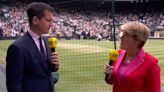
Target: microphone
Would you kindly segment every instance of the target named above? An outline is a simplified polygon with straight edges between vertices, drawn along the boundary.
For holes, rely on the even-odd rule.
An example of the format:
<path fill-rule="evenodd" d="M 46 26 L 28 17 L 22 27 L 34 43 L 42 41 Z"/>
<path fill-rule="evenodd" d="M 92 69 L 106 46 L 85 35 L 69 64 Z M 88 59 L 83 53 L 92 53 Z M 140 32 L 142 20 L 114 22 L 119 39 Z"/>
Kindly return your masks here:
<path fill-rule="evenodd" d="M 55 52 L 55 48 L 57 47 L 57 38 L 55 37 L 49 37 L 48 40 L 48 47 L 51 48 L 51 52 Z"/>
<path fill-rule="evenodd" d="M 112 66 L 114 60 L 115 61 L 117 59 L 119 52 L 118 54 L 118 50 L 112 49 L 110 49 L 109 52 L 109 65 Z M 108 78 L 109 74 L 106 74 L 105 79 L 106 83 L 108 83 Z"/>
<path fill-rule="evenodd" d="M 113 61 L 115 61 L 117 59 L 118 55 L 118 50 L 112 49 L 110 49 L 109 54 L 109 58 L 110 62 L 109 60 L 109 65 L 112 66 Z"/>
<path fill-rule="evenodd" d="M 57 47 L 57 38 L 52 36 L 50 37 L 48 37 L 48 47 L 51 48 L 51 53 L 54 52 L 55 52 L 55 48 Z M 57 72 L 58 68 L 58 64 L 57 66 L 53 64 L 52 63 L 51 67 L 55 67 L 55 72 L 51 72 L 52 77 L 52 81 L 54 85 L 59 79 L 59 73 Z"/>

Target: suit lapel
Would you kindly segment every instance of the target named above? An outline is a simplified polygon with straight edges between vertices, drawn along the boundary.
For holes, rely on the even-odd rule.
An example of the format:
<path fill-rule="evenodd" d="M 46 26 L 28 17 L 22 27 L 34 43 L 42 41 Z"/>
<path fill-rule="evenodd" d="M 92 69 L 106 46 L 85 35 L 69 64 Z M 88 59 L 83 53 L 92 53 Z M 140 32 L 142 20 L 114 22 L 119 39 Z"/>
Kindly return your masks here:
<path fill-rule="evenodd" d="M 51 66 L 51 62 L 50 63 L 51 59 L 50 61 L 51 51 L 48 47 L 48 38 L 47 37 L 43 37 L 44 43 L 45 43 L 46 51 L 47 59 L 48 65 L 49 66 L 50 66 L 50 67 L 49 67 L 48 67 L 48 71 L 51 72 L 51 68 L 50 68 Z M 50 77 L 50 80 L 52 88 L 55 88 L 52 86 L 54 86 L 52 77 Z"/>
<path fill-rule="evenodd" d="M 120 65 L 124 57 L 126 51 L 124 50 L 119 50 L 119 55 L 116 61 L 117 61 L 115 66 L 114 71 L 117 72 Z"/>
<path fill-rule="evenodd" d="M 125 72 L 125 78 L 127 76 L 140 66 L 144 61 L 145 53 L 143 49 L 142 49 L 138 51 L 136 56 L 132 59 L 130 64 L 128 66 L 126 71 Z"/>
<path fill-rule="evenodd" d="M 136 56 L 132 59 L 131 63 L 128 65 L 126 71 L 125 69 L 125 74 L 124 78 L 126 78 L 137 68 L 144 62 L 145 53 L 143 49 L 142 49 L 138 51 Z M 123 59 L 126 52 L 125 50 L 119 50 L 119 58 L 118 56 L 117 60 L 114 70 L 115 73 L 118 73 L 118 70 L 121 63 Z M 118 75 L 117 77 L 119 77 Z"/>
<path fill-rule="evenodd" d="M 48 50 L 48 42 L 46 37 L 43 37 L 44 43 L 45 43 L 46 51 L 46 56 L 48 60 L 49 62 L 50 60 L 50 54 L 51 52 L 49 48 Z"/>
<path fill-rule="evenodd" d="M 45 44 L 46 50 L 46 54 L 48 66 L 51 66 L 51 61 L 50 63 L 51 59 L 50 61 L 51 51 L 48 47 L 48 39 L 45 37 L 43 37 L 44 42 Z M 50 70 L 50 69 L 49 68 L 49 70 Z"/>
<path fill-rule="evenodd" d="M 38 49 L 34 41 L 28 32 L 27 32 L 24 37 L 25 37 L 26 42 L 27 41 L 26 45 L 27 43 L 27 47 L 31 50 L 29 51 L 33 51 L 32 52 L 37 58 L 39 62 L 38 62 L 47 74 L 48 74 L 48 72 L 46 68 L 45 67 L 43 62 L 44 62 L 39 50 Z"/>

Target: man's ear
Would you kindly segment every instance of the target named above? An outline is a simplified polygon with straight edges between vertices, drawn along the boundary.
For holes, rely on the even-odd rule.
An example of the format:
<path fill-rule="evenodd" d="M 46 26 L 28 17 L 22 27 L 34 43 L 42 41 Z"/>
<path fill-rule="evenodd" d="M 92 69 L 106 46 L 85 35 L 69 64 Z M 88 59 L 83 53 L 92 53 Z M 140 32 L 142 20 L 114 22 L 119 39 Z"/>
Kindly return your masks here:
<path fill-rule="evenodd" d="M 35 26 L 38 22 L 38 19 L 35 15 L 32 20 L 32 22 Z"/>
<path fill-rule="evenodd" d="M 141 41 L 138 46 L 140 48 L 142 48 L 144 46 L 145 42 L 143 41 Z"/>

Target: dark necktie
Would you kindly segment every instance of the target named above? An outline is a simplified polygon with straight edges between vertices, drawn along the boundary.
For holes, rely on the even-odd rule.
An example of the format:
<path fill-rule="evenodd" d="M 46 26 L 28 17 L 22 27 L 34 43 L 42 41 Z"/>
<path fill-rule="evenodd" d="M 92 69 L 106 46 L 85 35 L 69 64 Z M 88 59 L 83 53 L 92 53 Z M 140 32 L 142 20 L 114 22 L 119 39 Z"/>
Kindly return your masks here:
<path fill-rule="evenodd" d="M 45 67 L 47 67 L 47 62 L 46 55 L 42 42 L 42 37 L 39 38 L 40 51 L 41 55 L 42 55 Z"/>

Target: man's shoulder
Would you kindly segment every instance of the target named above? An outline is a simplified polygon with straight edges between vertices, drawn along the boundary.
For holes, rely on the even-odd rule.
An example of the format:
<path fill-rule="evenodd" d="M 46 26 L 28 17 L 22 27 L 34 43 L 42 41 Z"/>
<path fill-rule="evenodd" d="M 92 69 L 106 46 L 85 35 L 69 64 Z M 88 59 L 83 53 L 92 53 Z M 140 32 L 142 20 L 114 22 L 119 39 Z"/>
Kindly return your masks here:
<path fill-rule="evenodd" d="M 20 37 L 16 39 L 12 44 L 12 45 L 16 45 L 16 46 L 20 44 L 24 41 L 23 38 L 24 37 Z"/>
<path fill-rule="evenodd" d="M 20 47 L 24 45 L 25 45 L 26 41 L 28 38 L 26 35 L 24 35 L 20 37 L 15 40 L 11 45 L 12 46 Z"/>

